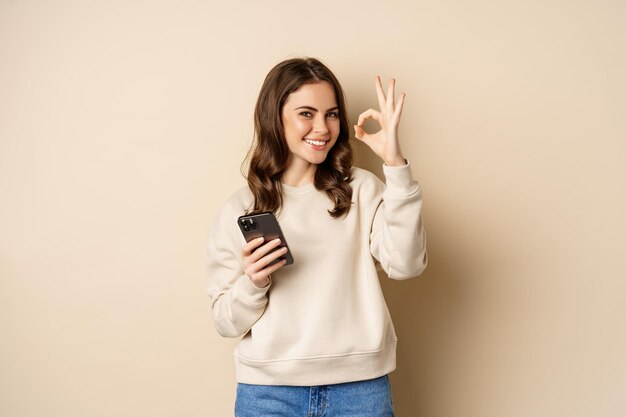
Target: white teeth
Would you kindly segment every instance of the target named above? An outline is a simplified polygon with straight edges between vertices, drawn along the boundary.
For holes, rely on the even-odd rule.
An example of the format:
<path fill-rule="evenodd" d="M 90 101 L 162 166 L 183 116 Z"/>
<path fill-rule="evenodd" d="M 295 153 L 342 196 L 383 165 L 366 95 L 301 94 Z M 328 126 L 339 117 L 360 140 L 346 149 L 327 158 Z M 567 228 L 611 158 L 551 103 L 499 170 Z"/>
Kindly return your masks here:
<path fill-rule="evenodd" d="M 305 139 L 305 143 L 306 142 L 313 145 L 320 146 L 324 145 L 327 142 L 323 141 L 319 141 L 307 139 Z"/>

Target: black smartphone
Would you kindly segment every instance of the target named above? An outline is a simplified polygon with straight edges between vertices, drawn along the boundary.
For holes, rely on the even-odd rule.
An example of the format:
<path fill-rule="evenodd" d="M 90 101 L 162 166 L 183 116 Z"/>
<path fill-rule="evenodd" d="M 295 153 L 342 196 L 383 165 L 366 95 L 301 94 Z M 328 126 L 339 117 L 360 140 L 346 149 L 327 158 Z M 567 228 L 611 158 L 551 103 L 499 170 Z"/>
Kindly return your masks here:
<path fill-rule="evenodd" d="M 272 212 L 264 212 L 260 213 L 240 216 L 237 222 L 244 237 L 247 242 L 262 236 L 264 237 L 264 243 L 268 242 L 279 237 L 282 243 L 271 252 L 286 246 L 288 250 L 285 255 L 276 259 L 270 265 L 278 262 L 283 259 L 287 261 L 285 265 L 290 265 L 295 262 L 277 220 Z"/>

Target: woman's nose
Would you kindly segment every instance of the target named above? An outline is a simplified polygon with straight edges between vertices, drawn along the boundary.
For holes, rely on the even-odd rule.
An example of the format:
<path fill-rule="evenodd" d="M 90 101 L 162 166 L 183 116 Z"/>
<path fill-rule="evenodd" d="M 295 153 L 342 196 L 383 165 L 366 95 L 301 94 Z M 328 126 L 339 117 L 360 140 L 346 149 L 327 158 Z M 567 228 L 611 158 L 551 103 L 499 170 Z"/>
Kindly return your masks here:
<path fill-rule="evenodd" d="M 320 133 L 324 133 L 328 132 L 327 122 L 325 116 L 326 115 L 320 115 L 318 114 L 316 118 L 315 116 L 314 123 L 314 131 Z"/>

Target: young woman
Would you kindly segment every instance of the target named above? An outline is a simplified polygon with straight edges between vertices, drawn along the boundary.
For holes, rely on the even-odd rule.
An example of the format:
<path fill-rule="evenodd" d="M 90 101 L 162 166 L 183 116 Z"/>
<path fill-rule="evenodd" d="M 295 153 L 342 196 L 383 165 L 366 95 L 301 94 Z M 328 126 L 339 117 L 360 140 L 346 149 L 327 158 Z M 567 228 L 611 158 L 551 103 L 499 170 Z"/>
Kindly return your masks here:
<path fill-rule="evenodd" d="M 391 279 L 406 279 L 420 274 L 427 264 L 426 243 L 421 214 L 421 191 L 400 149 L 397 131 L 405 95 L 394 98 L 395 81 L 391 79 L 385 94 L 379 76 L 375 82 L 380 110 L 369 109 L 362 113 L 354 127 L 355 137 L 368 145 L 382 159 L 386 185 L 370 172 L 353 166 L 346 106 L 341 86 L 331 71 L 315 58 L 282 61 L 269 72 L 261 89 L 255 111 L 255 139 L 249 154 L 248 185 L 232 195 L 221 208 L 210 231 L 208 242 L 209 293 L 216 329 L 224 337 L 243 336 L 235 352 L 237 387 L 235 416 L 394 416 L 388 373 L 395 369 L 396 336 L 378 279 L 376 260 Z M 286 254 L 286 249 L 273 251 L 281 242 L 277 239 L 265 241 L 261 237 L 246 243 L 237 224 L 237 218 L 243 214 L 270 211 L 276 215 L 296 263 L 285 267 L 285 261 L 273 262 Z M 376 120 L 382 128 L 373 135 L 364 131 L 363 124 L 369 118 Z"/>

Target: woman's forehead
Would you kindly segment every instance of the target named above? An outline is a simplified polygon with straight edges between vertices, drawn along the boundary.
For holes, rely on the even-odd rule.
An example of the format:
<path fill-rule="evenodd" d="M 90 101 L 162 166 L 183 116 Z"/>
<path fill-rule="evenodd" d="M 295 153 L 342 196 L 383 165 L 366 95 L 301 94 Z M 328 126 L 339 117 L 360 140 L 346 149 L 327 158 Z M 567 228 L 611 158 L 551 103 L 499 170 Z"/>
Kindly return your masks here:
<path fill-rule="evenodd" d="M 318 107 L 325 109 L 336 107 L 337 103 L 333 86 L 325 81 L 315 83 L 305 84 L 289 95 L 285 103 L 285 106 L 293 107 L 304 106 Z"/>

